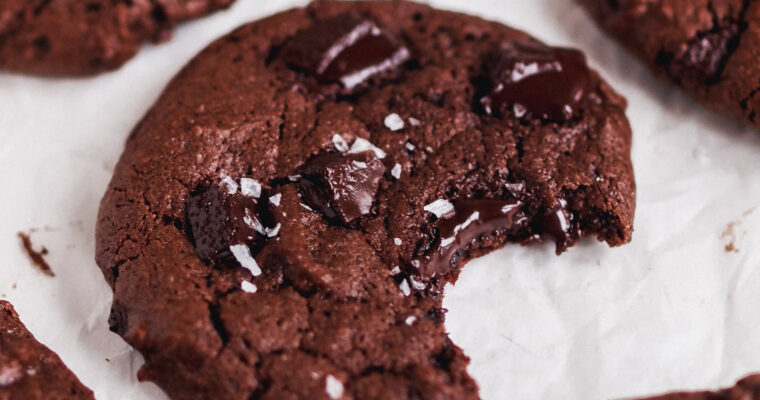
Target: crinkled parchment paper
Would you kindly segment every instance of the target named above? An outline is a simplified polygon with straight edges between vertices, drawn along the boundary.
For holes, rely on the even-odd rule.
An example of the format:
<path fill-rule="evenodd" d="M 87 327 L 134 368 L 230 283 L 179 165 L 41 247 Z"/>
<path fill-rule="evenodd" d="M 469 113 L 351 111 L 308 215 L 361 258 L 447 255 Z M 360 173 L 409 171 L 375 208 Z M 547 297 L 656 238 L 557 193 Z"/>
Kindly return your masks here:
<path fill-rule="evenodd" d="M 438 0 L 435 5 L 485 16 L 526 30 L 548 43 L 578 47 L 586 52 L 590 61 L 630 102 L 628 114 L 634 129 L 634 162 L 639 191 L 633 243 L 614 250 L 588 239 L 558 258 L 550 245 L 510 246 L 468 264 L 455 287 L 448 287 L 445 305 L 449 310 L 447 325 L 455 342 L 473 359 L 469 369 L 480 385 L 483 399 L 593 399 L 622 398 L 676 389 L 704 388 L 730 384 L 745 373 L 760 370 L 760 166 L 760 134 L 708 113 L 668 84 L 654 80 L 641 65 L 603 35 L 571 0 Z M 135 374 L 143 359 L 106 327 L 111 293 L 93 260 L 95 219 L 100 201 L 128 133 L 176 71 L 209 41 L 243 23 L 303 2 L 266 0 L 240 0 L 232 9 L 182 26 L 171 42 L 146 48 L 121 70 L 94 78 L 53 80 L 0 74 L 0 298 L 10 299 L 32 332 L 59 355 L 101 399 L 161 399 L 166 397 L 153 384 L 136 382 Z M 34 269 L 22 250 L 16 232 L 33 230 L 32 242 L 49 250 L 48 260 L 57 275 L 53 279 Z"/>

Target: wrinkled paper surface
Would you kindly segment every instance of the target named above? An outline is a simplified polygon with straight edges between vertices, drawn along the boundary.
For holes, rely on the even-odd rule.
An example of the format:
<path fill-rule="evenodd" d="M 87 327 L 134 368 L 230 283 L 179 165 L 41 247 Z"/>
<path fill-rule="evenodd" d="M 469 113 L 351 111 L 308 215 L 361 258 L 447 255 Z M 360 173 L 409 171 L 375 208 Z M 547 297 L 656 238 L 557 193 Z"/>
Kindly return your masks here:
<path fill-rule="evenodd" d="M 468 264 L 455 287 L 449 287 L 444 305 L 450 310 L 446 324 L 454 341 L 473 359 L 469 370 L 480 385 L 483 399 L 614 399 L 678 389 L 710 388 L 732 384 L 738 377 L 760 369 L 760 207 L 760 134 L 705 111 L 669 84 L 654 80 L 643 66 L 602 35 L 585 14 L 568 0 L 439 0 L 439 6 L 496 19 L 528 31 L 546 42 L 584 49 L 590 61 L 629 101 L 629 117 L 634 129 L 633 156 L 638 187 L 634 242 L 614 250 L 588 239 L 558 258 L 550 245 L 509 246 Z M 134 377 L 143 359 L 106 327 L 111 293 L 94 262 L 94 226 L 99 202 L 129 132 L 177 70 L 208 42 L 241 24 L 303 2 L 267 0 L 240 0 L 232 9 L 182 26 L 169 43 L 147 47 L 120 71 L 88 79 L 43 79 L 0 74 L 0 298 L 10 300 L 35 336 L 58 353 L 99 399 L 165 399 L 165 395 L 151 383 L 138 383 Z M 47 258 L 57 276 L 51 279 L 35 269 L 22 250 L 16 232 L 33 230 L 32 242 L 51 251 Z"/>

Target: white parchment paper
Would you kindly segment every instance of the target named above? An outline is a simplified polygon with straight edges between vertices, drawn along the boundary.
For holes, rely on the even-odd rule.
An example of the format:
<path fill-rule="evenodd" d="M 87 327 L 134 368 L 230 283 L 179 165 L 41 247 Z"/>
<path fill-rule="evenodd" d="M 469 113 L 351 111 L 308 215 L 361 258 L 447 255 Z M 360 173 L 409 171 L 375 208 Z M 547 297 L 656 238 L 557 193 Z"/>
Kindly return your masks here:
<path fill-rule="evenodd" d="M 609 399 L 651 394 L 674 389 L 713 388 L 760 369 L 760 203 L 760 134 L 707 112 L 666 83 L 652 79 L 643 66 L 602 35 L 580 9 L 568 0 L 437 0 L 435 5 L 496 19 L 528 31 L 548 43 L 578 47 L 585 51 L 590 61 L 630 102 L 628 114 L 634 129 L 633 156 L 638 186 L 638 202 L 633 243 L 615 250 L 587 239 L 561 257 L 554 256 L 552 246 L 509 246 L 468 264 L 455 287 L 448 287 L 445 305 L 449 310 L 447 326 L 454 341 L 473 359 L 469 369 L 480 385 L 483 399 Z M 165 395 L 151 383 L 136 383 L 135 374 L 143 359 L 106 327 L 111 293 L 93 260 L 95 219 L 98 205 L 129 131 L 180 67 L 208 42 L 241 24 L 304 1 L 240 0 L 232 9 L 180 27 L 171 43 L 147 47 L 121 70 L 94 78 L 53 80 L 0 74 L 0 298 L 9 299 L 37 338 L 57 352 L 99 399 L 165 399 Z M 16 232 L 33 230 L 33 242 L 50 250 L 47 259 L 57 275 L 52 279 L 35 270 L 21 248 Z"/>

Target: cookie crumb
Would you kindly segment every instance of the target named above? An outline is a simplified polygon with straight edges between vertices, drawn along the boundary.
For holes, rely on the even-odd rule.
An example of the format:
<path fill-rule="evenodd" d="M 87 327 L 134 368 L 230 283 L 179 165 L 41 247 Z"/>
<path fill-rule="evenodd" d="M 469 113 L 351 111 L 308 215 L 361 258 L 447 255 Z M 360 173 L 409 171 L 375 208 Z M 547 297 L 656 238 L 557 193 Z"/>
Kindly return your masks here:
<path fill-rule="evenodd" d="M 387 116 L 384 120 L 384 125 L 392 131 L 398 131 L 404 128 L 405 125 L 403 119 L 396 113 L 392 113 Z"/>
<path fill-rule="evenodd" d="M 33 246 L 29 235 L 22 232 L 18 232 L 18 236 L 21 240 L 24 249 L 34 265 L 41 271 L 45 274 L 52 277 L 55 275 L 50 266 L 47 262 L 44 257 L 50 252 L 43 246 L 40 251 L 36 251 Z"/>

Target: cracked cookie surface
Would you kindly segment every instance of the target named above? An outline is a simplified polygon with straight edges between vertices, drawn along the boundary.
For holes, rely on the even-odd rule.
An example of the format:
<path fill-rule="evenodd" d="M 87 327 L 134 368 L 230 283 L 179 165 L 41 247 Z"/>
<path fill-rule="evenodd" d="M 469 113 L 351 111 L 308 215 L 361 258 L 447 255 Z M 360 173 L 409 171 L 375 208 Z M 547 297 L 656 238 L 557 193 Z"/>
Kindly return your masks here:
<path fill-rule="evenodd" d="M 125 1 L 93 0 L 4 0 L 0 4 L 0 69 L 32 74 L 53 75 L 89 75 L 118 68 L 136 53 L 142 43 L 147 40 L 160 41 L 168 38 L 174 25 L 184 20 L 199 17 L 229 5 L 235 0 L 131 0 Z"/>
<path fill-rule="evenodd" d="M 636 190 L 630 160 L 630 128 L 624 114 L 625 101 L 587 67 L 580 52 L 545 46 L 521 32 L 490 21 L 407 2 L 317 2 L 243 26 L 209 46 L 182 70 L 131 134 L 101 205 L 97 230 L 97 262 L 114 292 L 110 326 L 146 357 L 139 377 L 154 381 L 173 398 L 278 399 L 478 399 L 477 386 L 466 371 L 468 358 L 447 337 L 441 305 L 443 284 L 454 281 L 465 261 L 507 244 L 554 240 L 560 253 L 582 237 L 595 237 L 616 246 L 630 241 Z M 563 83 L 554 90 L 539 91 L 548 80 Z"/>
<path fill-rule="evenodd" d="M 23 324 L 10 303 L 0 300 L 0 399 L 6 400 L 19 399 L 39 400 L 48 399 L 66 399 L 75 400 L 94 399 L 93 393 L 83 385 L 54 352 L 36 340 Z"/>
<path fill-rule="evenodd" d="M 755 127 L 760 127 L 760 95 L 760 67 L 756 61 L 760 47 L 760 2 L 751 0 L 575 0 L 587 8 L 600 25 L 643 60 L 659 75 L 670 79 L 692 95 L 705 106 L 715 111 Z"/>

